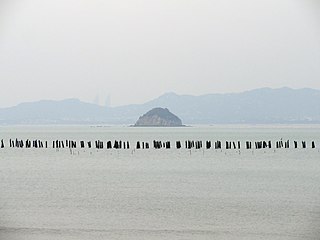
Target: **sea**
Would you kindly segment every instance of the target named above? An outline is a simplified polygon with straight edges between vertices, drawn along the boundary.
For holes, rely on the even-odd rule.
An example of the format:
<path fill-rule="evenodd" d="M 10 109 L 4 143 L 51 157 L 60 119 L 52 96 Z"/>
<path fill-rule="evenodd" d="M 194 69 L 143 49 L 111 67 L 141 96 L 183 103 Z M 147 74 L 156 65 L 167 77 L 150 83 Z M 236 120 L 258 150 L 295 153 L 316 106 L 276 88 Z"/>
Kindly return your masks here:
<path fill-rule="evenodd" d="M 320 240 L 320 125 L 214 125 L 210 126 L 194 126 L 175 128 L 138 128 L 123 126 L 0 126 L 0 140 L 3 139 L 6 146 L 0 150 L 0 240 L 95 240 L 99 239 L 140 240 L 158 240 L 163 239 L 178 240 L 201 239 L 231 240 Z M 40 140 L 51 142 L 55 140 L 94 141 L 130 141 L 130 149 L 115 149 L 77 148 L 73 149 L 39 148 L 9 148 L 9 139 Z M 245 141 L 263 141 L 290 141 L 290 148 L 252 149 L 245 149 Z M 206 141 L 222 141 L 222 149 L 185 149 L 184 144 L 185 140 Z M 150 142 L 154 140 L 172 142 L 171 149 L 135 149 L 135 142 L 140 141 Z M 241 141 L 241 149 L 224 149 L 224 141 Z M 182 141 L 182 149 L 175 149 L 174 141 Z M 301 148 L 301 141 L 306 141 L 308 148 Z M 292 141 L 298 141 L 298 148 L 293 148 Z M 313 140 L 316 145 L 315 149 L 310 146 Z"/>

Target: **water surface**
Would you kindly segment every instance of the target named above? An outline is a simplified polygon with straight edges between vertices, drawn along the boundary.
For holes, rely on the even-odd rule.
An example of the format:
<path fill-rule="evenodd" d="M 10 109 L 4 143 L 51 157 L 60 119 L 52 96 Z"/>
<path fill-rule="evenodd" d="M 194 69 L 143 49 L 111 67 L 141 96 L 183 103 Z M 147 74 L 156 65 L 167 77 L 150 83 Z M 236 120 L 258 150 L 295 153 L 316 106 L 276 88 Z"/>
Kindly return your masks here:
<path fill-rule="evenodd" d="M 279 239 L 283 240 L 296 239 L 319 239 L 320 215 L 320 126 L 219 126 L 183 128 L 144 128 L 76 126 L 72 127 L 22 127 L 0 127 L 1 138 L 7 139 L 12 138 L 52 140 L 57 139 L 92 140 L 109 140 L 150 141 L 154 139 L 163 140 L 238 140 L 242 141 L 269 140 L 275 141 L 281 139 L 316 141 L 317 149 L 311 149 L 223 150 L 150 149 L 146 150 L 114 150 L 78 149 L 71 152 L 67 149 L 14 149 L 6 148 L 0 150 L 0 239 L 17 240 L 126 239 L 256 239 Z"/>

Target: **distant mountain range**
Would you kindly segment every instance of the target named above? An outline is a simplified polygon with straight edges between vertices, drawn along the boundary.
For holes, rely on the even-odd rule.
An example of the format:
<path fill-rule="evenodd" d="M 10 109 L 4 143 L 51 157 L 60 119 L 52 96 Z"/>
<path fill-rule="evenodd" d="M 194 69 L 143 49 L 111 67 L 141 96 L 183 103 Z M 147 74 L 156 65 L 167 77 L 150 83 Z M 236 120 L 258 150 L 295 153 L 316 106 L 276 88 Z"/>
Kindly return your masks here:
<path fill-rule="evenodd" d="M 7 108 L 0 108 L 0 124 L 4 125 L 13 124 L 129 124 L 134 124 L 139 117 L 151 109 L 157 107 L 167 108 L 181 119 L 184 124 L 236 124 L 240 123 L 247 124 L 300 123 L 320 123 L 320 90 L 310 89 L 298 89 L 282 88 L 276 89 L 264 88 L 239 93 L 219 94 L 209 94 L 200 96 L 184 95 L 178 95 L 174 93 L 167 93 L 151 101 L 142 104 L 138 104 L 115 107 L 102 107 L 94 104 L 82 102 L 76 99 L 70 99 L 59 101 L 42 100 L 37 102 L 23 103 L 13 107 Z"/>

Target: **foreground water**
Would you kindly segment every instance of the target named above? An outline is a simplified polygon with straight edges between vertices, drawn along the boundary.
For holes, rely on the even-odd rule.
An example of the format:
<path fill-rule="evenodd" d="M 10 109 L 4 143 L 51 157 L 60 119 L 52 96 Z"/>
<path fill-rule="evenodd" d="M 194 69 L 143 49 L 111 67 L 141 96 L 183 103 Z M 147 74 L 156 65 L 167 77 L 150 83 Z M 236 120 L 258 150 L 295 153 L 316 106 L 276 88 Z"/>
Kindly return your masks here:
<path fill-rule="evenodd" d="M 59 139 L 111 140 L 150 141 L 154 139 L 175 141 L 188 139 L 201 140 L 277 140 L 281 139 L 314 141 L 318 144 L 316 149 L 222 150 L 188 150 L 184 149 L 156 150 L 106 150 L 80 149 L 75 151 L 50 149 L 13 149 L 7 148 L 0 150 L 0 239 L 12 240 L 126 239 L 279 239 L 283 240 L 296 239 L 320 239 L 320 126 L 273 126 L 269 127 L 253 126 L 214 126 L 205 127 L 158 129 L 149 128 L 141 129 L 118 127 L 1 127 L 1 138 L 7 139 L 15 137 L 46 140 Z"/>

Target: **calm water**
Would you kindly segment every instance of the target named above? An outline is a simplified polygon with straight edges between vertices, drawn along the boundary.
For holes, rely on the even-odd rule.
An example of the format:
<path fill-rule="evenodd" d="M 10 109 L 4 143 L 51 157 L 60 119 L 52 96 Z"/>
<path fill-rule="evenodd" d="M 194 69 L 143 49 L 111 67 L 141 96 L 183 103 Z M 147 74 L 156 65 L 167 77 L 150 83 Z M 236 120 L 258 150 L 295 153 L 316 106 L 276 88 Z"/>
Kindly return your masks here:
<path fill-rule="evenodd" d="M 297 140 L 316 141 L 317 149 L 300 149 L 236 150 L 152 150 L 76 150 L 71 153 L 66 148 L 59 151 L 52 149 L 0 149 L 0 239 L 10 240 L 133 239 L 227 239 L 279 239 L 283 240 L 296 239 L 320 239 L 320 126 L 222 126 L 179 128 L 145 128 L 109 127 L 0 127 L 0 139 L 14 138 L 51 140 L 56 139 L 91 140 L 109 140 L 150 141 L 154 139 L 163 140 L 241 140 Z"/>

